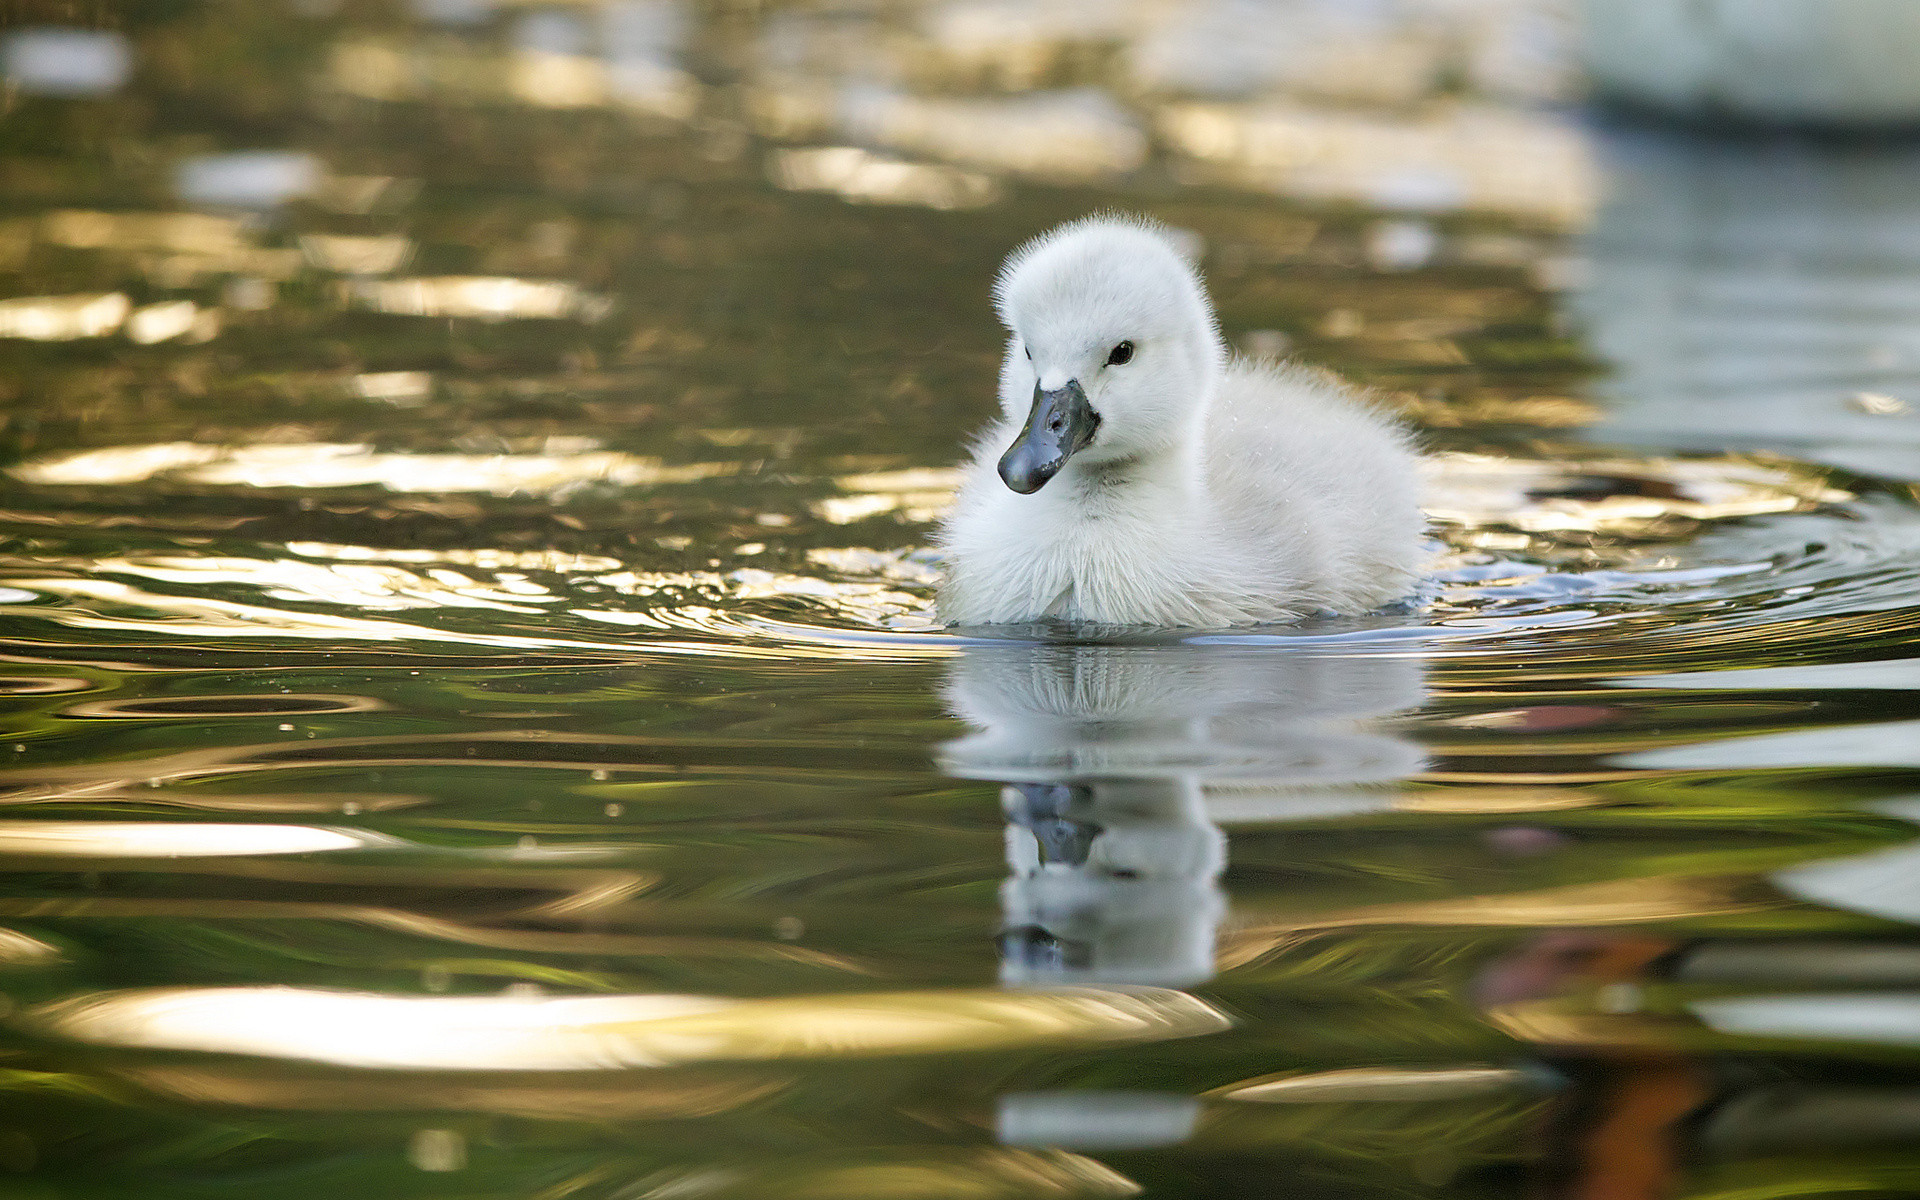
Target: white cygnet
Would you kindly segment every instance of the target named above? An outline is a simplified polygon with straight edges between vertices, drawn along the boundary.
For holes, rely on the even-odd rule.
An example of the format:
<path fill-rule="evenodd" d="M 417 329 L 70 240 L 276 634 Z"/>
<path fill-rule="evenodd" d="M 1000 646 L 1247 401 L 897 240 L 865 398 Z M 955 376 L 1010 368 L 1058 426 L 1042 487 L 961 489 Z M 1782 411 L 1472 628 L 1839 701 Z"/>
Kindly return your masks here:
<path fill-rule="evenodd" d="M 1201 281 L 1158 226 L 1139 218 L 1097 216 L 1062 226 L 1011 254 L 996 284 L 997 310 L 1010 334 L 998 388 L 1004 415 L 979 439 L 959 499 L 940 536 L 948 567 L 938 600 L 943 620 L 962 625 L 1028 622 L 1050 617 L 1110 624 L 1203 628 L 1291 621 L 1316 613 L 1359 614 L 1407 596 L 1422 568 L 1424 519 L 1417 502 L 1416 460 L 1404 431 L 1333 376 L 1311 369 L 1230 359 Z"/>

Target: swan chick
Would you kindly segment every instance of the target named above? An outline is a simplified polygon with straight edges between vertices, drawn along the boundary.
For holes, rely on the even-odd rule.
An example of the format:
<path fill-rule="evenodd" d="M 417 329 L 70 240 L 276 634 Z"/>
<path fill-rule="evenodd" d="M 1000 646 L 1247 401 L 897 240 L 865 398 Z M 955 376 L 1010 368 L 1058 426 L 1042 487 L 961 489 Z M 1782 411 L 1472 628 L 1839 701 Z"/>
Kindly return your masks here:
<path fill-rule="evenodd" d="M 1002 414 L 981 436 L 939 540 L 948 565 L 937 603 L 943 620 L 958 625 L 1017 623 L 1053 618 L 1108 624 L 1211 628 L 1292 621 L 1320 612 L 1359 614 L 1407 596 L 1421 571 L 1424 519 L 1417 502 L 1416 459 L 1404 431 L 1332 375 L 1293 365 L 1255 363 L 1229 357 L 1202 282 L 1159 226 L 1140 218 L 1097 216 L 1061 226 L 1011 254 L 995 284 L 996 309 L 1009 334 L 998 385 Z"/>

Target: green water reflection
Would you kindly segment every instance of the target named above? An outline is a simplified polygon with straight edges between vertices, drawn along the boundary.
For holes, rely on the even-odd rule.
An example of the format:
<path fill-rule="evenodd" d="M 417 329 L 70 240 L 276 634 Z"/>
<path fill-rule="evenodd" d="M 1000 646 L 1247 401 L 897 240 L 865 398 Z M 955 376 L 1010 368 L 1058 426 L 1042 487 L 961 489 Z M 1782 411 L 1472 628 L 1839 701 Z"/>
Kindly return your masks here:
<path fill-rule="evenodd" d="M 1909 148 L 1722 145 L 1600 129 L 1579 113 L 1566 17 L 1555 4 L 850 5 L 203 0 L 94 12 L 28 2 L 0 17 L 0 873 L 0 1195 L 848 1198 L 1350 1195 L 1772 1196 L 1920 1191 L 1920 892 L 1914 887 L 1915 475 L 1920 161 Z M 990 409 L 999 345 L 986 299 L 1000 257 L 1038 229 L 1107 205 L 1147 211 L 1185 232 L 1242 352 L 1301 355 L 1364 381 L 1417 426 L 1429 451 L 1436 580 L 1408 611 L 1296 628 L 1175 637 L 938 629 L 927 535 L 952 495 L 959 447 Z"/>

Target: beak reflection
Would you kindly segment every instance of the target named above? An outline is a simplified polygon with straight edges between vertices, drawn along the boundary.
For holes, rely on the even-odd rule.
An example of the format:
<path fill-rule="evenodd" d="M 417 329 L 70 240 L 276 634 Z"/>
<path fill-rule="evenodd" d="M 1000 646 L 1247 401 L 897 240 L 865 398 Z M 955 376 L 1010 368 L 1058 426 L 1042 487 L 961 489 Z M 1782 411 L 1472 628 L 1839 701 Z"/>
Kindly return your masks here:
<path fill-rule="evenodd" d="M 1008 487 L 1021 494 L 1035 493 L 1063 467 L 1069 457 L 1090 443 L 1100 422 L 1078 380 L 1071 380 L 1061 388 L 1046 392 L 1036 384 L 1031 412 L 1017 438 L 998 463 L 999 474 Z"/>

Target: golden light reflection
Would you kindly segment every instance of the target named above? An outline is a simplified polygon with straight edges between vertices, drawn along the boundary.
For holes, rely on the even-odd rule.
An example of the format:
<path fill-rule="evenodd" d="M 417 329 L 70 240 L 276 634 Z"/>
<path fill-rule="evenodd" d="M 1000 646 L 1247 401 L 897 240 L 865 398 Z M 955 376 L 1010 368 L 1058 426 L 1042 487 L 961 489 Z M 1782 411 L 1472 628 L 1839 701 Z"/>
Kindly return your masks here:
<path fill-rule="evenodd" d="M 209 276 L 242 274 L 271 279 L 287 279 L 299 271 L 302 255 L 297 249 L 257 245 L 258 231 L 239 217 L 195 212 L 106 212 L 87 210 L 57 210 L 40 217 L 32 234 L 44 243 L 69 249 L 107 253 L 131 259 L 137 270 L 163 289 L 196 286 Z"/>
<path fill-rule="evenodd" d="M 0 900 L 0 913 L 9 918 L 114 920 L 135 919 L 173 919 L 199 921 L 329 921 L 348 922 L 422 938 L 520 954 L 563 955 L 602 959 L 611 956 L 681 960 L 701 959 L 803 966 L 866 976 L 879 975 L 878 969 L 850 958 L 791 944 L 749 939 L 588 932 L 551 928 L 510 928 L 457 922 L 405 910 L 343 904 L 235 899 L 171 899 L 136 897 L 108 897 L 61 900 Z M 477 876 L 472 870 L 442 868 L 431 885 L 444 888 Z M 514 920 L 542 918 L 546 905 L 511 915 Z M 142 872 L 154 872 L 172 860 L 153 859 L 142 863 Z M 328 873 L 329 883 L 342 878 L 337 867 Z M 540 885 L 543 879 L 522 878 L 522 885 Z M 205 867 L 182 868 L 193 874 L 206 874 Z M 309 883 L 317 876 L 306 872 L 298 880 Z M 259 877 L 259 871 L 233 872 Z M 526 855 L 510 855 L 508 862 Z"/>
<path fill-rule="evenodd" d="M 545 588 L 513 578 L 496 579 L 492 584 L 444 567 L 418 573 L 399 566 L 370 563 L 312 563 L 296 560 L 158 556 L 136 560 L 102 560 L 96 569 L 104 572 L 133 574 L 164 582 L 210 584 L 245 583 L 262 588 L 273 599 L 326 602 L 370 609 L 477 608 L 519 613 L 541 611 L 528 606 L 558 602 Z"/>
<path fill-rule="evenodd" d="M 432 396 L 434 378 L 430 372 L 420 371 L 361 372 L 352 378 L 353 393 L 364 399 L 383 401 L 403 406 L 417 405 Z"/>
<path fill-rule="evenodd" d="M 219 447 L 191 442 L 174 442 L 110 448 L 65 454 L 12 466 L 7 472 L 23 482 L 34 484 L 123 484 L 139 482 L 183 467 L 207 463 L 218 459 L 222 452 Z"/>
<path fill-rule="evenodd" d="M 209 340 L 219 332 L 220 320 L 217 309 L 201 309 L 193 301 L 181 300 L 150 304 L 134 310 L 125 322 L 125 335 L 136 344 L 149 345 L 179 338 L 197 342 Z"/>
<path fill-rule="evenodd" d="M 1535 395 L 1515 399 L 1488 395 L 1431 399 L 1407 395 L 1395 395 L 1394 404 L 1403 414 L 1422 427 L 1453 428 L 1483 425 L 1519 425 L 1558 429 L 1582 428 L 1598 423 L 1604 414 L 1600 406 L 1571 396 Z"/>
<path fill-rule="evenodd" d="M 773 151 L 768 160 L 769 179 L 785 190 L 833 193 L 853 203 L 919 206 L 945 210 L 982 207 L 997 201 L 1003 192 L 991 176 L 935 164 L 915 163 L 872 153 L 856 147 L 823 147 Z"/>
<path fill-rule="evenodd" d="M 553 108 L 597 107 L 607 103 L 610 91 L 606 67 L 600 60 L 586 55 L 522 49 L 510 56 L 507 63 L 509 88 L 515 97 L 534 106 Z"/>
<path fill-rule="evenodd" d="M 301 541 L 285 543 L 287 551 L 302 557 L 362 562 L 385 562 L 419 564 L 438 563 L 474 567 L 486 570 L 526 570 L 572 574 L 614 571 L 621 567 L 619 560 L 600 556 L 573 554 L 550 550 L 519 551 L 489 548 L 406 548 L 372 547 Z"/>
<path fill-rule="evenodd" d="M 1478 104 L 1441 104 L 1413 114 L 1342 110 L 1284 102 L 1245 104 L 1202 103 L 1171 106 L 1158 123 L 1166 141 L 1192 161 L 1189 171 L 1197 181 L 1211 180 L 1261 188 L 1312 201 L 1357 202 L 1391 210 L 1440 211 L 1468 209 L 1505 213 L 1568 227 L 1584 226 L 1598 203 L 1598 172 L 1586 132 L 1573 120 L 1542 111 Z"/>
<path fill-rule="evenodd" d="M 1208 1098 L 1257 1103 L 1328 1103 L 1362 1101 L 1424 1101 L 1473 1096 L 1525 1085 L 1532 1081 L 1528 1072 L 1518 1068 L 1474 1065 L 1446 1068 L 1360 1068 L 1267 1076 L 1237 1083 L 1207 1093 Z"/>
<path fill-rule="evenodd" d="M 672 1170 L 651 1176 L 623 1193 L 637 1200 L 1016 1200 L 1100 1200 L 1141 1195 L 1142 1187 L 1097 1160 L 1060 1150 L 921 1150 L 904 1152 L 891 1149 L 869 1153 L 880 1161 L 828 1165 L 790 1162 L 777 1168 L 723 1167 Z"/>
<path fill-rule="evenodd" d="M 1166 989 L 1013 991 L 965 990 L 801 996 L 743 1000 L 684 995 L 432 997 L 245 987 L 143 989 L 83 996 L 40 1006 L 22 1017 L 25 1024 L 45 1034 L 99 1045 L 239 1054 L 398 1070 L 604 1070 L 700 1063 L 999 1050 L 1042 1045 L 1159 1041 L 1222 1032 L 1233 1025 L 1226 1015 L 1192 995 Z"/>
<path fill-rule="evenodd" d="M 524 771 L 553 771 L 578 776 L 596 771 L 651 770 L 659 764 L 662 742 L 657 736 L 569 733 L 552 728 L 391 736 L 306 738 L 296 736 L 240 744 L 214 745 L 139 758 L 13 766 L 6 777 L 5 803 L 18 804 L 70 801 L 100 804 L 130 793 L 148 803 L 165 803 L 178 794 L 182 803 L 197 803 L 200 794 L 184 788 L 232 787 L 263 791 L 279 782 L 276 772 L 289 773 L 299 780 L 316 768 L 359 775 L 395 767 L 509 767 Z M 599 886 L 630 873 L 585 872 L 575 877 L 550 870 L 534 876 L 556 887 Z M 347 805 L 363 799 L 362 793 L 321 793 L 312 797 Z M 629 838 L 618 844 L 630 855 L 650 848 Z M 592 790 L 618 794 L 618 784 Z"/>
<path fill-rule="evenodd" d="M 1573 788 L 1526 786 L 1483 786 L 1402 791 L 1392 798 L 1392 809 L 1404 812 L 1465 814 L 1493 814 L 1555 811 L 1601 806 L 1611 802 L 1605 794 Z"/>
<path fill-rule="evenodd" d="M 595 1077 L 566 1083 L 403 1076 L 280 1074 L 248 1065 L 135 1064 L 114 1067 L 114 1075 L 153 1093 L 192 1103 L 301 1111 L 435 1111 L 478 1112 L 552 1120 L 623 1121 L 709 1117 L 742 1108 L 780 1093 L 788 1086 L 784 1080 L 760 1078 L 674 1078 L 655 1075 Z"/>
<path fill-rule="evenodd" d="M 24 482 L 52 485 L 127 484 L 162 478 L 193 484 L 266 488 L 336 488 L 377 485 L 401 493 L 481 492 L 496 495 L 551 494 L 566 488 L 595 483 L 631 487 L 692 482 L 737 473 L 739 464 L 723 462 L 664 464 L 656 459 L 615 452 L 580 449 L 567 440 L 553 439 L 546 453 L 515 454 L 385 453 L 354 443 L 274 443 L 246 446 L 216 446 L 182 442 L 110 448 L 52 456 L 11 467 L 8 472 Z"/>
<path fill-rule="evenodd" d="M 933 97 L 870 89 L 853 89 L 840 98 L 842 124 L 848 136 L 898 151 L 929 156 L 965 166 L 1001 170 L 1057 182 L 1086 182 L 1109 178 L 1138 168 L 1147 160 L 1148 139 L 1125 111 L 1103 92 L 1093 89 L 1030 93 L 1007 97 Z"/>
<path fill-rule="evenodd" d="M 84 821 L 0 820 L 0 855 L 46 856 L 80 858 L 183 858 L 304 854 L 394 846 L 398 841 L 365 831 L 292 825 Z"/>
<path fill-rule="evenodd" d="M 965 475 L 959 468 L 912 468 L 897 471 L 845 475 L 835 478 L 836 485 L 852 495 L 823 498 L 810 505 L 817 516 L 834 524 L 848 524 L 881 514 L 896 513 L 900 519 L 915 523 L 925 523 L 937 520 L 949 510 Z"/>
<path fill-rule="evenodd" d="M 356 816 L 367 813 L 387 812 L 431 803 L 430 797 L 393 794 L 332 792 L 310 793 L 208 793 L 145 789 L 121 791 L 81 789 L 69 794 L 47 794 L 34 788 L 24 795 L 10 794 L 4 798 L 7 805 L 59 805 L 76 802 L 91 805 L 130 805 L 142 807 L 181 808 L 197 811 L 262 814 L 321 814 Z"/>
<path fill-rule="evenodd" d="M 597 320 L 608 311 L 610 301 L 584 292 L 573 283 L 557 280 L 533 280 L 502 276 L 448 276 L 356 281 L 346 284 L 346 296 L 353 302 L 376 311 L 393 314 L 498 321 L 510 319 L 569 319 Z"/>
<path fill-rule="evenodd" d="M 161 251 L 217 257 L 227 257 L 244 253 L 252 244 L 245 223 L 237 217 L 189 212 L 107 212 L 84 210 L 56 210 L 40 217 L 39 237 L 48 243 L 69 248 L 128 252 Z"/>
<path fill-rule="evenodd" d="M 882 551 L 864 547 L 814 547 L 805 552 L 808 562 L 843 575 L 877 578 L 923 587 L 935 587 L 941 576 L 940 568 L 906 550 Z"/>
<path fill-rule="evenodd" d="M 383 710 L 388 706 L 380 700 L 349 694 L 274 692 L 268 693 L 232 693 L 139 697 L 84 701 L 59 710 L 62 717 L 146 720 L 178 718 L 202 719 L 248 719 L 340 714 Z"/>
<path fill-rule="evenodd" d="M 39 341 L 62 341 L 106 336 L 119 329 L 131 310 L 131 304 L 125 293 L 116 293 L 28 297 L 0 300 L 0 337 Z"/>
<path fill-rule="evenodd" d="M 1570 885 L 1527 892 L 1456 897 L 1442 900 L 1371 906 L 1286 921 L 1247 924 L 1224 937 L 1216 960 L 1221 970 L 1248 965 L 1318 936 L 1337 931 L 1376 926 L 1449 927 L 1582 927 L 1683 920 L 1756 912 L 1780 906 L 1782 901 L 1758 896 L 1753 882 L 1745 877 L 1668 877 L 1645 877 Z"/>
<path fill-rule="evenodd" d="M 411 239 L 397 235 L 367 236 L 304 234 L 299 237 L 300 248 L 309 264 L 319 270 L 351 275 L 384 275 L 401 268 L 411 259 L 415 248 Z"/>
<path fill-rule="evenodd" d="M 1428 512 L 1437 521 L 1466 529 L 1508 527 L 1531 533 L 1576 532 L 1635 534 L 1672 519 L 1706 521 L 1798 511 L 1852 499 L 1852 494 L 1830 487 L 1808 469 L 1736 459 L 1603 459 L 1556 463 L 1468 453 L 1442 453 L 1424 463 Z M 1582 496 L 1585 484 L 1600 483 L 1594 499 Z"/>
<path fill-rule="evenodd" d="M 1488 1009 L 1485 1015 L 1490 1024 L 1508 1036 L 1539 1045 L 1595 1048 L 1612 1047 L 1677 1049 L 1698 1036 L 1698 1027 L 1688 1021 L 1642 1013 L 1597 1013 L 1576 1008 L 1566 1000 L 1520 1002 Z"/>
<path fill-rule="evenodd" d="M 627 649 L 624 645 L 475 633 L 450 634 L 402 622 L 283 610 L 234 602 L 153 592 L 110 580 L 73 578 L 10 579 L 12 587 L 82 602 L 60 608 L 0 604 L 0 613 L 50 620 L 71 627 L 131 632 L 142 631 L 177 636 L 190 630 L 196 636 L 223 638 L 274 636 L 327 641 L 343 639 L 374 642 L 446 641 L 500 648 L 531 650 L 572 646 L 583 649 Z"/>
<path fill-rule="evenodd" d="M 927 600 L 879 584 L 839 583 L 765 572 L 612 573 L 593 581 L 621 594 L 641 598 L 676 593 L 711 594 L 713 602 L 638 609 L 569 608 L 566 615 L 617 627 L 696 635 L 696 639 L 650 639 L 647 650 L 744 659 L 886 661 L 949 656 L 958 650 L 945 638 L 903 640 L 892 634 L 878 638 L 800 623 L 741 617 L 725 606 L 729 599 L 794 597 L 821 601 L 843 617 L 874 627 L 905 621 L 932 629 Z M 632 654 L 637 647 L 629 640 L 600 640 L 561 631 L 552 636 L 503 635 L 276 607 L 149 590 L 113 580 L 67 576 L 9 577 L 8 590 L 61 597 L 64 604 L 9 603 L 0 595 L 0 614 L 104 631 L 218 638 L 286 637 L 312 641 L 429 642 L 528 651 Z M 339 604 L 344 591 L 330 576 L 300 576 L 332 585 L 323 596 L 285 592 L 290 576 L 277 568 L 281 560 L 228 560 L 228 568 L 245 573 L 202 577 L 201 583 L 268 583 L 285 598 Z M 433 611 L 446 586 L 421 578 L 407 585 L 423 599 L 404 603 L 388 592 L 383 607 Z M 98 570 L 98 563 L 73 563 L 73 570 Z M 125 569 L 138 572 L 147 568 L 129 561 Z"/>
<path fill-rule="evenodd" d="M 404 42 L 363 37 L 334 44 L 327 69 L 327 80 L 341 91 L 362 98 L 388 102 L 423 99 L 482 104 L 516 103 L 550 109 L 610 108 L 677 121 L 686 121 L 696 114 L 704 91 L 694 76 L 669 62 L 667 54 L 618 54 L 608 59 L 535 47 L 518 47 L 506 55 L 452 42 Z"/>
<path fill-rule="evenodd" d="M 48 965 L 66 960 L 67 956 L 64 951 L 49 943 L 16 930 L 0 928 L 0 966 L 25 967 Z"/>

